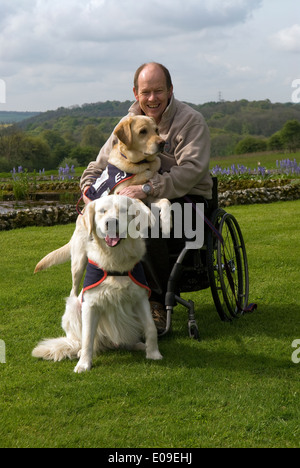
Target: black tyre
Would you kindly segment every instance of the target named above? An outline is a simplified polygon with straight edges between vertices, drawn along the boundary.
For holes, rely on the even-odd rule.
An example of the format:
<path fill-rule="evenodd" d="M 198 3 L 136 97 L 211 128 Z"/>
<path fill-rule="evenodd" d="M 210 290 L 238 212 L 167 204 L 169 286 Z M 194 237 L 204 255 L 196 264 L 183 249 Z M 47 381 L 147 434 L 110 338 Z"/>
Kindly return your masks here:
<path fill-rule="evenodd" d="M 237 221 L 233 215 L 227 213 L 222 209 L 217 209 L 213 214 L 210 221 L 216 230 L 209 229 L 207 237 L 207 262 L 208 272 L 213 299 L 218 313 L 222 321 L 229 321 L 240 314 L 247 305 L 248 301 L 249 288 L 248 264 L 245 246 L 241 231 Z"/>

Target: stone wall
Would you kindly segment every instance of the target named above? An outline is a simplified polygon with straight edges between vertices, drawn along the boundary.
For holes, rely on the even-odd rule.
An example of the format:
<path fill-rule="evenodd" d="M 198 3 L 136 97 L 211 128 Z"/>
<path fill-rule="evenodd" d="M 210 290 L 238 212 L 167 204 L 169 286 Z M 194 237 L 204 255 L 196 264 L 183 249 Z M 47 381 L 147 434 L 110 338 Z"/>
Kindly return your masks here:
<path fill-rule="evenodd" d="M 74 205 L 62 205 L 60 206 L 38 207 L 23 209 L 17 209 L 0 215 L 0 230 L 8 230 L 30 226 L 50 226 L 58 224 L 66 224 L 75 222 L 77 218 L 78 214 Z"/>
<path fill-rule="evenodd" d="M 260 204 L 258 203 L 270 203 L 278 201 L 288 201 L 293 200 L 300 199 L 300 183 L 295 184 L 291 184 L 277 187 L 269 187 L 253 188 L 237 190 L 227 190 L 223 192 L 219 192 L 219 205 L 222 207 L 227 207 L 233 205 Z"/>
<path fill-rule="evenodd" d="M 33 208 L 13 210 L 0 215 L 0 230 L 8 230 L 30 226 L 50 226 L 58 224 L 66 224 L 75 222 L 77 218 L 78 214 L 74 205 L 61 205 L 59 206 L 37 207 Z M 248 188 L 239 190 L 228 190 L 222 191 L 222 185 L 219 189 L 219 205 L 226 208 L 232 205 L 242 205 L 264 203 L 269 203 L 279 201 L 284 201 L 300 199 L 300 183 L 296 183 L 275 187 Z"/>

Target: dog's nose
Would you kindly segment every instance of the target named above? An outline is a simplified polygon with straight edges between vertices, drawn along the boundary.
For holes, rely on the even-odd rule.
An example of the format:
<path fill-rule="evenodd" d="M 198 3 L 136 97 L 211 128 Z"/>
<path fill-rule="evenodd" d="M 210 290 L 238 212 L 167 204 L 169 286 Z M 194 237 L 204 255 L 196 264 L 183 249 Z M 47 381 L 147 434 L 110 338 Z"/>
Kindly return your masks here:
<path fill-rule="evenodd" d="M 115 218 L 108 218 L 105 223 L 105 228 L 107 232 L 113 233 L 117 233 L 119 228 L 119 220 Z"/>

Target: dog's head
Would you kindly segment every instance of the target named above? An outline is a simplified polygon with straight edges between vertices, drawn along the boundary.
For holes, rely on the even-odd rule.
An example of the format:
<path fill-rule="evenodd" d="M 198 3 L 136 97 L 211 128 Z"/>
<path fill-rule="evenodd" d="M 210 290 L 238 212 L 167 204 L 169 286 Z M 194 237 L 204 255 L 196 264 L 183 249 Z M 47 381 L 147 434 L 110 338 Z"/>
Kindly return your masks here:
<path fill-rule="evenodd" d="M 142 201 L 118 195 L 112 195 L 110 196 L 101 198 L 89 203 L 84 214 L 89 235 L 96 237 L 102 241 L 102 245 L 104 245 L 108 248 L 114 248 L 120 245 L 123 239 L 141 239 L 147 235 L 148 228 L 154 225 L 155 218 L 150 209 Z"/>
<path fill-rule="evenodd" d="M 114 133 L 125 147 L 126 149 L 130 150 L 129 157 L 132 163 L 137 163 L 145 159 L 150 162 L 156 158 L 157 154 L 163 151 L 165 142 L 159 135 L 157 124 L 154 119 L 146 116 L 131 116 L 121 121 L 115 129 Z"/>

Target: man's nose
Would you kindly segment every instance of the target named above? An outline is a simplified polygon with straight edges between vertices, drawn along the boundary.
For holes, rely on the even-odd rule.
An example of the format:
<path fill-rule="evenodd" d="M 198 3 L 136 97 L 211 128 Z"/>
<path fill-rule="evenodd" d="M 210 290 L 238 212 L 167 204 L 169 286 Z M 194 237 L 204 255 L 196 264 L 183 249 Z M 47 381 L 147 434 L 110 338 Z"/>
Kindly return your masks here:
<path fill-rule="evenodd" d="M 153 101 L 157 100 L 156 99 L 156 93 L 155 92 L 151 92 L 148 98 L 148 100 Z"/>

